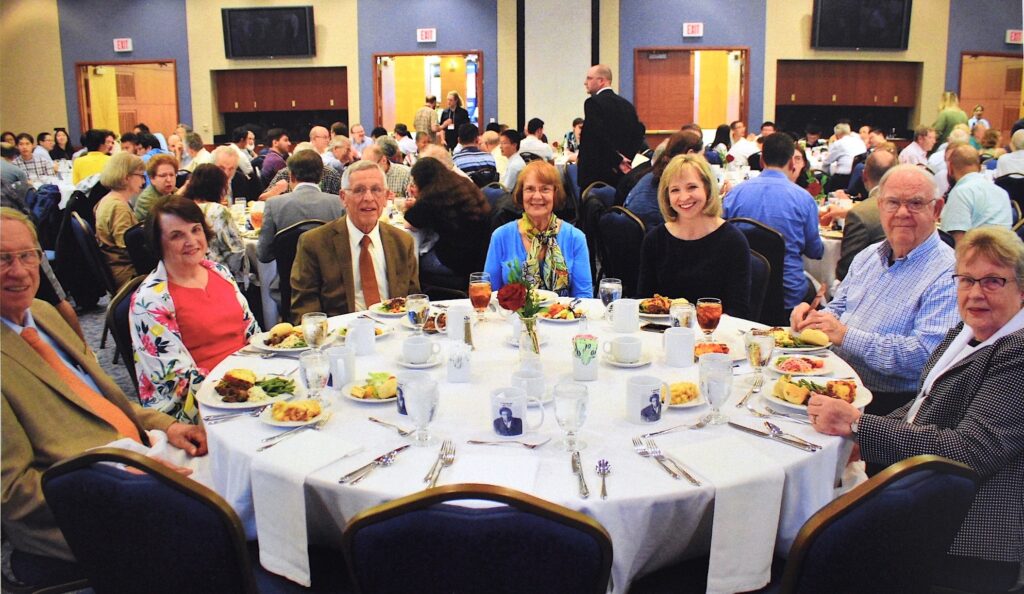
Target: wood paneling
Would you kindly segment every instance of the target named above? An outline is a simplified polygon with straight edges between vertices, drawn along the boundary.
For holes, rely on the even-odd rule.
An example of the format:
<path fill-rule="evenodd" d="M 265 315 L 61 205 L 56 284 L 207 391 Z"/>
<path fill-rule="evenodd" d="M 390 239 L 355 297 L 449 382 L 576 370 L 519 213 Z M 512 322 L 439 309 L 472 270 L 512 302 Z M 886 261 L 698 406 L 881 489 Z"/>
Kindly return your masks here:
<path fill-rule="evenodd" d="M 648 130 L 677 130 L 683 125 L 693 121 L 693 56 L 691 51 L 651 51 L 640 54 L 637 59 L 635 75 L 636 87 L 636 106 L 639 118 L 644 122 Z"/>
<path fill-rule="evenodd" d="M 1021 63 L 1020 56 L 963 54 L 961 58 L 960 99 L 960 106 L 970 115 L 975 105 L 982 105 L 985 109 L 984 116 L 994 129 L 1000 130 L 1002 134 L 1001 142 L 1007 145 L 1012 124 L 1021 116 Z"/>
<path fill-rule="evenodd" d="M 216 71 L 215 76 L 218 110 L 223 113 L 238 112 L 333 110 L 343 110 L 348 108 L 347 68 L 331 68 L 248 69 L 244 70 Z"/>
<path fill-rule="evenodd" d="M 778 105 L 837 105 L 891 107 L 913 107 L 916 103 L 920 64 L 909 62 L 881 62 L 821 60 L 780 60 L 777 69 L 776 97 Z"/>

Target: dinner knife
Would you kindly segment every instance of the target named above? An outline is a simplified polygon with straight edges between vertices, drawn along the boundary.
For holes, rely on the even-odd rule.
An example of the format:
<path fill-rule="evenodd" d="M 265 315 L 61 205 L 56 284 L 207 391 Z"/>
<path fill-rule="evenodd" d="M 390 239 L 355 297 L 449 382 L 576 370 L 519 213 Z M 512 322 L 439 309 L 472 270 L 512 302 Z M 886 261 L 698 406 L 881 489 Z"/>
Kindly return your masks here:
<path fill-rule="evenodd" d="M 363 473 L 376 466 L 389 456 L 395 455 L 410 447 L 410 445 L 406 444 L 379 456 L 372 461 L 361 467 L 343 476 L 338 480 L 339 484 L 344 484 L 356 478 Z"/>
<path fill-rule="evenodd" d="M 736 423 L 729 421 L 728 425 L 736 429 L 746 432 L 750 434 L 769 439 L 809 452 L 814 452 L 821 448 L 818 445 L 801 443 L 786 437 L 772 435 L 771 433 L 752 428 Z"/>
<path fill-rule="evenodd" d="M 583 474 L 581 461 L 579 452 L 577 451 L 572 452 L 571 464 L 573 472 L 577 475 L 579 488 L 580 497 L 585 499 L 589 497 L 589 491 Z"/>

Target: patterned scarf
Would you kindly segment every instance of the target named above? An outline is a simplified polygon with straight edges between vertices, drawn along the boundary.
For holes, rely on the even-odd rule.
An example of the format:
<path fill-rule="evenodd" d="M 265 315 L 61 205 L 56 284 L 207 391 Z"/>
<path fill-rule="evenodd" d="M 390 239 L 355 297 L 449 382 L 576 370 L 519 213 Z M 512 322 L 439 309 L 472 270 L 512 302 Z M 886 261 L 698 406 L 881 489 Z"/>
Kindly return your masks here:
<path fill-rule="evenodd" d="M 549 224 L 545 231 L 538 230 L 524 213 L 518 224 L 519 231 L 525 234 L 530 241 L 530 245 L 524 272 L 535 278 L 539 279 L 539 288 L 553 291 L 562 295 L 569 287 L 569 274 L 565 260 L 556 240 L 560 228 L 561 222 L 554 214 L 550 215 Z"/>

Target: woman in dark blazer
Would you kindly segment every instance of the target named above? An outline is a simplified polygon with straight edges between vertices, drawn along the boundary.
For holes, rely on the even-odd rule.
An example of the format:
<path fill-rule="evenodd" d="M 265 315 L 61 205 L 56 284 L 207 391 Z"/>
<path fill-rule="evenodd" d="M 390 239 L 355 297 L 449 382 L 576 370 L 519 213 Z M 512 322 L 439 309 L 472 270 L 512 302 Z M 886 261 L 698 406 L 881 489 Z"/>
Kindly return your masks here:
<path fill-rule="evenodd" d="M 1004 592 L 1018 582 L 1024 563 L 1024 376 L 1024 244 L 1009 228 L 983 227 L 969 231 L 956 246 L 958 305 L 963 322 L 952 329 L 925 366 L 918 398 L 886 416 L 863 414 L 846 402 L 813 395 L 807 411 L 816 429 L 825 434 L 851 436 L 859 444 L 861 457 L 868 462 L 888 465 L 919 454 L 937 454 L 963 463 L 974 469 L 982 479 L 977 495 L 947 554 L 935 585 L 969 591 Z"/>
<path fill-rule="evenodd" d="M 442 111 L 440 118 L 440 125 L 444 133 L 445 144 L 449 151 L 453 151 L 458 143 L 458 130 L 464 123 L 470 123 L 470 119 L 468 111 L 464 109 L 462 99 L 458 92 L 452 91 L 447 94 L 447 108 Z"/>

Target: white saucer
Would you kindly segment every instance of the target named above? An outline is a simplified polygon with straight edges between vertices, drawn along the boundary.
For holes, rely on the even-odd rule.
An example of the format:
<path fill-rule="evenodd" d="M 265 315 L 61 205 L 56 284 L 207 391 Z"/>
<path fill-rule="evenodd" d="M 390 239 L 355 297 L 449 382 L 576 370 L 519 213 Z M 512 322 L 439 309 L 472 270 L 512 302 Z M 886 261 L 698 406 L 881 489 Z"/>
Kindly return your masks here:
<path fill-rule="evenodd" d="M 444 360 L 441 353 L 433 353 L 427 361 L 423 363 L 413 363 L 405 361 L 404 356 L 400 354 L 396 357 L 395 362 L 404 367 L 411 369 L 426 369 L 434 367 L 441 364 Z"/>
<path fill-rule="evenodd" d="M 646 351 L 641 354 L 640 359 L 636 362 L 631 363 L 621 362 L 615 359 L 610 354 L 604 354 L 601 359 L 606 363 L 613 366 L 623 368 L 637 368 L 646 366 L 652 363 L 652 357 Z"/>

